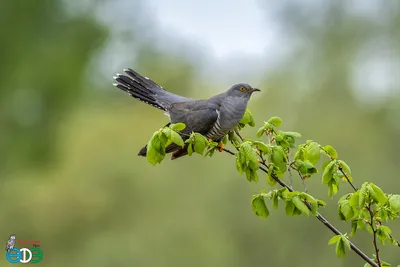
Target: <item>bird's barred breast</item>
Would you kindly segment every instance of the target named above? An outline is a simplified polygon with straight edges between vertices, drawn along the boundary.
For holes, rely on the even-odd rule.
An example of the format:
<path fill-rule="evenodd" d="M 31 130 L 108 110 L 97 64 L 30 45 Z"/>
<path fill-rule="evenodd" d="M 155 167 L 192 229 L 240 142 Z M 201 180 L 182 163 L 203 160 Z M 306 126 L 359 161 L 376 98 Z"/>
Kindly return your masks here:
<path fill-rule="evenodd" d="M 214 140 L 218 140 L 222 138 L 230 131 L 234 129 L 240 121 L 244 114 L 247 104 L 246 100 L 244 104 L 237 100 L 239 99 L 231 99 L 227 98 L 222 106 L 221 104 L 220 110 L 216 112 L 218 112 L 218 118 L 216 122 L 215 122 L 213 126 L 205 136 Z"/>

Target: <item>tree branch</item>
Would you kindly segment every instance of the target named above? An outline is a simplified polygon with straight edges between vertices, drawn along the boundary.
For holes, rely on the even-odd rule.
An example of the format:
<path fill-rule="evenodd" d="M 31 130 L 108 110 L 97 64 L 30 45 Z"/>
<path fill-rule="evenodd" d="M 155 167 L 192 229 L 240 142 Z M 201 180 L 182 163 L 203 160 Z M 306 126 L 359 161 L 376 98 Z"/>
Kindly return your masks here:
<path fill-rule="evenodd" d="M 374 267 L 380 267 L 380 265 L 378 265 L 371 259 L 362 251 L 349 240 L 350 245 L 352 250 L 357 254 L 364 260 L 369 264 Z M 339 230 L 326 219 L 319 213 L 317 212 L 316 218 L 321 222 L 334 233 L 337 235 L 343 235 Z M 273 173 L 272 173 L 271 177 L 279 184 L 283 187 L 287 188 L 290 192 L 293 192 L 294 190 L 280 179 Z M 266 162 L 262 162 L 260 168 L 263 172 L 268 173 L 268 166 L 264 163 Z M 223 150 L 231 155 L 235 155 L 236 154 L 226 149 Z M 306 203 L 308 208 L 311 210 L 311 206 L 307 201 Z"/>

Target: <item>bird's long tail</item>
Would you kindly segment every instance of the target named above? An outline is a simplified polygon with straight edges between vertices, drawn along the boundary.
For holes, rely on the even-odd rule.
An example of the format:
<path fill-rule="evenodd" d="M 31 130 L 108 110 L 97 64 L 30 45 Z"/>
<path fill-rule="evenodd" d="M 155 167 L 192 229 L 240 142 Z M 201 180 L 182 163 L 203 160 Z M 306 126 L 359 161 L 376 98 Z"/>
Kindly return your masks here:
<path fill-rule="evenodd" d="M 119 74 L 113 77 L 117 83 L 112 84 L 122 90 L 126 92 L 133 97 L 143 102 L 165 111 L 167 109 L 161 105 L 161 104 L 157 102 L 157 91 L 162 90 L 161 87 L 148 78 L 143 76 L 136 72 L 131 69 L 123 69 L 127 75 Z"/>

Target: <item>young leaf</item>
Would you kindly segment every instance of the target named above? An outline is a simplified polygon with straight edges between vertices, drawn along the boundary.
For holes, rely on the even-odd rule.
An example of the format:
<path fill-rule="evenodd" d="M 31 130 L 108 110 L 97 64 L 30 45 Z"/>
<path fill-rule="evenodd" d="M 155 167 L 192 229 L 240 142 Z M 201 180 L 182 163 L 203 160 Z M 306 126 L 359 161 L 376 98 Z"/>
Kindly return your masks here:
<path fill-rule="evenodd" d="M 287 159 L 282 147 L 278 146 L 274 146 L 273 148 L 272 146 L 272 152 L 270 158 L 272 163 L 279 168 L 280 172 L 282 173 L 286 172 L 287 168 Z"/>
<path fill-rule="evenodd" d="M 265 200 L 263 196 L 261 195 L 254 195 L 252 199 L 252 206 L 253 210 L 257 216 L 260 216 L 266 219 L 268 217 L 269 213 L 269 211 L 265 203 Z"/>
<path fill-rule="evenodd" d="M 279 204 L 278 198 L 279 200 L 278 195 L 276 192 L 272 195 L 271 201 L 272 200 L 274 210 L 275 208 L 275 211 L 278 207 L 278 202 Z"/>
<path fill-rule="evenodd" d="M 148 161 L 149 162 L 153 165 L 159 163 L 164 159 L 165 155 L 165 146 L 166 145 L 161 142 L 159 132 L 155 132 L 147 145 L 147 152 L 146 157 Z"/>
<path fill-rule="evenodd" d="M 168 127 L 171 129 L 176 132 L 178 132 L 184 130 L 186 127 L 187 126 L 183 123 L 175 123 L 177 124 L 172 124 Z"/>
<path fill-rule="evenodd" d="M 172 130 L 170 132 L 171 136 L 171 138 L 170 136 L 172 142 L 182 147 L 184 146 L 184 142 L 181 136 L 176 132 Z"/>
<path fill-rule="evenodd" d="M 300 138 L 301 136 L 301 134 L 297 132 L 285 132 L 286 135 L 294 138 Z"/>
<path fill-rule="evenodd" d="M 350 236 L 354 236 L 357 230 L 358 226 L 358 219 L 353 220 L 351 221 L 352 231 L 351 230 Z"/>
<path fill-rule="evenodd" d="M 336 244 L 336 254 L 339 258 L 340 257 L 343 255 L 344 257 L 345 253 L 345 250 L 344 243 L 342 238 L 340 238 L 338 242 Z"/>
<path fill-rule="evenodd" d="M 393 213 L 399 213 L 400 211 L 400 195 L 391 195 L 389 199 L 389 201 L 390 207 Z"/>
<path fill-rule="evenodd" d="M 265 128 L 263 127 L 262 127 L 258 129 L 256 134 L 258 138 L 262 137 L 262 136 L 265 132 Z"/>
<path fill-rule="evenodd" d="M 306 151 L 306 159 L 312 163 L 314 166 L 320 159 L 320 148 L 319 144 L 315 142 L 312 142 L 307 146 Z"/>
<path fill-rule="evenodd" d="M 346 235 L 348 234 L 346 234 L 341 237 L 341 238 L 344 244 L 345 249 L 346 247 L 350 252 L 351 248 L 350 241 L 348 239 Z"/>
<path fill-rule="evenodd" d="M 268 171 L 268 173 L 266 177 L 267 181 L 270 186 L 275 186 L 277 182 L 276 180 L 272 178 L 273 168 L 270 167 Z"/>
<path fill-rule="evenodd" d="M 282 119 L 278 117 L 271 117 L 267 122 L 275 126 L 275 127 L 279 127 L 282 123 Z"/>
<path fill-rule="evenodd" d="M 349 166 L 348 167 L 347 163 L 342 160 L 337 160 L 337 161 L 339 165 L 346 173 L 347 174 L 351 174 L 351 170 Z"/>
<path fill-rule="evenodd" d="M 323 151 L 333 159 L 337 159 L 338 155 L 336 151 L 332 146 L 328 145 L 327 145 L 323 147 Z"/>
<path fill-rule="evenodd" d="M 354 211 L 352 207 L 351 206 L 350 207 L 349 200 L 344 200 L 340 203 L 339 208 L 339 216 L 342 220 L 346 221 L 354 217 Z"/>
<path fill-rule="evenodd" d="M 286 203 L 285 211 L 287 216 L 293 216 L 294 214 L 295 207 L 293 203 L 291 202 L 293 201 L 288 200 Z"/>
<path fill-rule="evenodd" d="M 265 143 L 258 141 L 254 141 L 252 142 L 255 147 L 262 152 L 264 153 L 262 154 L 266 154 L 270 153 L 270 149 L 269 148 Z"/>
<path fill-rule="evenodd" d="M 249 109 L 246 109 L 245 113 L 240 122 L 239 123 L 243 125 L 243 126 L 248 124 L 249 126 L 254 127 L 255 125 L 255 124 L 252 114 Z"/>
<path fill-rule="evenodd" d="M 370 186 L 374 192 L 375 197 L 377 202 L 381 205 L 387 202 L 387 198 L 384 193 L 379 187 L 372 183 L 370 183 Z"/>
<path fill-rule="evenodd" d="M 338 242 L 340 240 L 341 236 L 342 235 L 337 235 L 333 237 L 329 240 L 328 245 L 334 244 Z"/>
<path fill-rule="evenodd" d="M 369 197 L 368 183 L 365 182 L 362 186 L 359 192 L 359 206 L 360 208 L 364 208 L 364 206 Z"/>
<path fill-rule="evenodd" d="M 205 148 L 209 145 L 209 141 L 202 135 L 198 133 L 195 133 L 194 136 L 194 151 L 199 154 L 202 155 L 204 152 Z"/>
<path fill-rule="evenodd" d="M 307 206 L 299 196 L 294 196 L 292 199 L 292 201 L 296 208 L 300 210 L 300 211 L 308 216 L 309 216 L 309 210 Z"/>
<path fill-rule="evenodd" d="M 334 170 L 335 168 L 336 161 L 335 160 L 331 160 L 324 170 L 322 177 L 323 177 L 322 182 L 322 184 L 329 184 L 332 179 Z"/>

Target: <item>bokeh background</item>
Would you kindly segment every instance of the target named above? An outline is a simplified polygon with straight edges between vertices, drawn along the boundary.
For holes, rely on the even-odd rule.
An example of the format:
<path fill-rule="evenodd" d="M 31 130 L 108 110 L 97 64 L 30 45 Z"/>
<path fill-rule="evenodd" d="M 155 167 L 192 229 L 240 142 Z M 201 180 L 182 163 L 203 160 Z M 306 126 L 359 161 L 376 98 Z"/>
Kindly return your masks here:
<path fill-rule="evenodd" d="M 345 260 L 337 259 L 333 246 L 326 245 L 333 234 L 315 219 L 304 216 L 287 218 L 282 208 L 273 212 L 267 221 L 256 217 L 251 210 L 251 195 L 269 187 L 263 178 L 258 184 L 251 184 L 235 170 L 234 158 L 223 152 L 210 159 L 194 156 L 173 161 L 167 160 L 155 167 L 135 155 L 153 133 L 168 121 L 162 112 L 135 100 L 112 86 L 112 75 L 130 66 L 173 92 L 196 98 L 205 98 L 227 89 L 231 84 L 244 81 L 264 90 L 252 98 L 249 106 L 259 128 L 270 116 L 279 116 L 284 120 L 283 129 L 298 131 L 306 138 L 333 145 L 352 168 L 356 186 L 372 180 L 388 193 L 400 193 L 399 167 L 400 133 L 400 3 L 396 1 L 301 1 L 209 0 L 205 1 L 163 0 L 87 0 L 83 1 L 36 0 L 34 1 L 0 1 L 0 232 L 4 246 L 11 233 L 16 233 L 18 239 L 40 239 L 44 257 L 41 266 L 211 266 L 363 266 L 362 259 L 350 252 Z M 337 197 L 327 200 L 327 189 L 316 177 L 307 183 L 310 193 L 327 201 L 328 205 L 322 212 L 344 232 L 350 232 L 349 224 L 338 221 L 336 209 Z M 399 247 L 388 246 L 381 250 L 383 260 L 400 265 Z M 370 235 L 362 233 L 353 241 L 369 255 L 373 253 Z M 400 222 L 389 224 L 395 237 L 400 238 Z M 244 136 L 254 136 L 256 128 L 245 129 Z M 10 266 L 2 251 L 0 266 Z M 351 191 L 348 186 L 342 185 L 342 193 Z M 301 184 L 296 179 L 295 186 L 301 190 Z"/>

